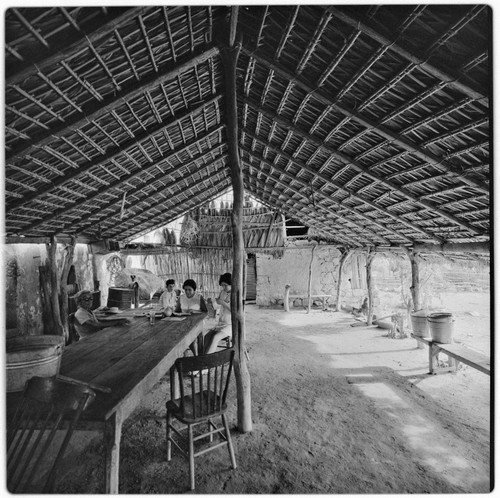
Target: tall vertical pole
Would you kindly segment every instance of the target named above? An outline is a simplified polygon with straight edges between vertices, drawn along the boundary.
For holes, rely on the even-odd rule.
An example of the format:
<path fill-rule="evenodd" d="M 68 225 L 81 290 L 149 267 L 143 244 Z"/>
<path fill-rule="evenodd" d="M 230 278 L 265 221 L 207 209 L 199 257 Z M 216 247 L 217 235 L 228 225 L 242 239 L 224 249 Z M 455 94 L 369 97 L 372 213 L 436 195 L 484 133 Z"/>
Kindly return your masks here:
<path fill-rule="evenodd" d="M 341 256 L 339 261 L 338 272 L 338 277 L 336 289 L 337 290 L 336 299 L 336 311 L 340 311 L 341 309 L 341 304 L 340 300 L 341 294 L 341 289 L 342 277 L 343 267 L 345 262 L 347 258 L 350 254 L 350 250 L 340 250 L 341 252 Z"/>
<path fill-rule="evenodd" d="M 366 268 L 367 287 L 368 295 L 368 308 L 367 325 L 371 325 L 373 316 L 373 293 L 372 270 L 372 263 L 374 258 L 376 254 L 369 248 L 368 250 Z"/>
<path fill-rule="evenodd" d="M 316 243 L 312 248 L 311 257 L 309 266 L 308 285 L 308 302 L 307 313 L 310 313 L 311 307 L 311 300 L 312 280 L 312 268 L 314 257 L 314 253 L 317 246 Z"/>
<path fill-rule="evenodd" d="M 238 137 L 238 123 L 236 89 L 236 70 L 239 53 L 241 49 L 241 43 L 235 43 L 238 10 L 238 6 L 232 6 L 229 30 L 229 46 L 221 49 L 221 55 L 225 72 L 225 100 L 227 119 L 226 133 L 227 137 L 229 162 L 233 192 L 232 229 L 233 249 L 233 258 L 231 300 L 232 332 L 235 351 L 235 374 L 237 390 L 237 403 L 238 429 L 242 432 L 252 431 L 250 378 L 248 370 L 245 343 L 245 329 L 243 295 L 245 255 L 243 232 L 243 222 L 244 188 L 239 156 Z"/>
<path fill-rule="evenodd" d="M 421 309 L 420 288 L 420 279 L 419 270 L 418 253 L 412 250 L 408 250 L 408 255 L 410 260 L 412 273 L 412 284 L 410 288 L 413 304 L 413 310 L 416 311 Z"/>

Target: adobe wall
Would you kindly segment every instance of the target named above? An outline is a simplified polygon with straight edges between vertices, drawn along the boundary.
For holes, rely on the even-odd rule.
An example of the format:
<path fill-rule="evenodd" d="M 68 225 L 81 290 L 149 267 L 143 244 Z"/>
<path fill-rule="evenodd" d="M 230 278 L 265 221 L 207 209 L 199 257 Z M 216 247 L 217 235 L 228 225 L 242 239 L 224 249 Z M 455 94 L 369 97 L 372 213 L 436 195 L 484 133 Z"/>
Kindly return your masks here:
<path fill-rule="evenodd" d="M 3 266 L 3 273 L 5 280 L 6 297 L 5 302 L 5 325 L 7 337 L 17 335 L 35 335 L 51 333 L 44 329 L 42 311 L 42 299 L 40 287 L 40 266 L 45 266 L 47 262 L 47 252 L 45 244 L 7 244 L 2 246 Z M 75 248 L 73 264 L 75 268 L 76 280 L 80 288 L 94 289 L 94 280 L 93 257 L 86 244 L 77 244 Z M 64 245 L 58 244 L 56 259 L 59 265 L 63 258 Z"/>

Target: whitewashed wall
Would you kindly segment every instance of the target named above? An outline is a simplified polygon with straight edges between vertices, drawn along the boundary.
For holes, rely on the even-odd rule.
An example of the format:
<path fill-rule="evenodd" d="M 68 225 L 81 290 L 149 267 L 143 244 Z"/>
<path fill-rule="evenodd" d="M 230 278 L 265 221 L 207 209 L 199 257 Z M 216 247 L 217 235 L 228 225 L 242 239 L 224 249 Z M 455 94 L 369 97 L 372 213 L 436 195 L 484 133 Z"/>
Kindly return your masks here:
<path fill-rule="evenodd" d="M 291 284 L 290 295 L 307 295 L 308 291 L 309 267 L 311 261 L 312 249 L 310 245 L 303 247 L 299 244 L 294 244 L 287 248 L 283 257 L 274 260 L 273 256 L 260 253 L 256 255 L 257 281 L 257 291 L 256 304 L 261 306 L 282 305 L 286 284 Z M 341 254 L 335 247 L 318 245 L 315 250 L 312 265 L 312 277 L 311 294 L 327 294 L 333 297 L 328 301 L 331 306 L 335 302 L 337 293 L 338 270 Z M 341 304 L 345 305 L 359 307 L 367 293 L 366 288 L 354 288 L 351 281 L 352 273 L 352 258 L 348 257 L 344 265 L 340 293 Z M 299 306 L 302 302 L 296 301 Z M 293 300 L 289 303 L 293 306 Z"/>
<path fill-rule="evenodd" d="M 286 249 L 284 256 L 276 260 L 273 256 L 260 253 L 256 255 L 257 281 L 257 291 L 256 304 L 263 306 L 282 303 L 286 283 L 291 285 L 290 294 L 308 294 L 309 273 L 312 251 L 312 246 L 301 248 L 299 244 Z M 335 297 L 340 253 L 336 248 L 319 246 L 315 248 L 312 264 L 312 277 L 311 294 L 329 294 Z"/>
<path fill-rule="evenodd" d="M 20 335 L 37 335 L 50 332 L 44 330 L 42 315 L 42 309 L 40 283 L 40 266 L 45 265 L 47 261 L 47 253 L 45 244 L 7 244 L 2 247 L 3 273 L 5 281 L 6 297 L 3 310 L 5 319 L 3 325 L 6 329 L 5 336 Z M 93 257 L 86 244 L 76 244 L 73 262 L 78 284 L 80 288 L 94 289 L 94 280 Z M 63 245 L 59 243 L 56 258 L 60 266 L 64 249 Z"/>

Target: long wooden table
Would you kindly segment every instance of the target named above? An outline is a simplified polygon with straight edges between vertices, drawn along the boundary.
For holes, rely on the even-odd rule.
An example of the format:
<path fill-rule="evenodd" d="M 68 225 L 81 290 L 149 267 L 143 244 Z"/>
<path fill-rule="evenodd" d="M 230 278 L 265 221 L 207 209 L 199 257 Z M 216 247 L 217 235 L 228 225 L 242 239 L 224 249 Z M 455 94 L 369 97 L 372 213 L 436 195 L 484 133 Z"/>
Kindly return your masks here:
<path fill-rule="evenodd" d="M 111 390 L 111 392 L 96 391 L 97 396 L 94 401 L 82 415 L 81 426 L 103 429 L 106 451 L 106 492 L 116 494 L 119 490 L 119 461 L 122 424 L 139 404 L 141 400 L 170 369 L 176 360 L 203 331 L 203 323 L 206 313 L 186 317 L 182 322 L 168 319 L 156 320 L 152 326 L 146 317 L 140 315 L 133 318 L 129 325 L 108 327 L 76 343 L 67 346 L 62 354 L 60 374 L 76 380 L 99 385 Z M 15 404 L 14 395 L 10 400 Z"/>

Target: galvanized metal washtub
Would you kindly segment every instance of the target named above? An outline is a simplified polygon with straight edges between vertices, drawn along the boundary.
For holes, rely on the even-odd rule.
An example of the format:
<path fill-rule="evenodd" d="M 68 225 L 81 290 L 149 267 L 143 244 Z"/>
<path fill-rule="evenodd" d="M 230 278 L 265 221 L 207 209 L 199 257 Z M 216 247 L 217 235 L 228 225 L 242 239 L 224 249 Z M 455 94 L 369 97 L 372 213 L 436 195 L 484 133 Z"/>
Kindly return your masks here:
<path fill-rule="evenodd" d="M 22 391 L 27 380 L 34 376 L 50 377 L 58 374 L 65 341 L 63 336 L 55 335 L 40 335 L 36 336 L 18 336 L 7 339 L 6 371 L 7 375 L 7 392 Z"/>

